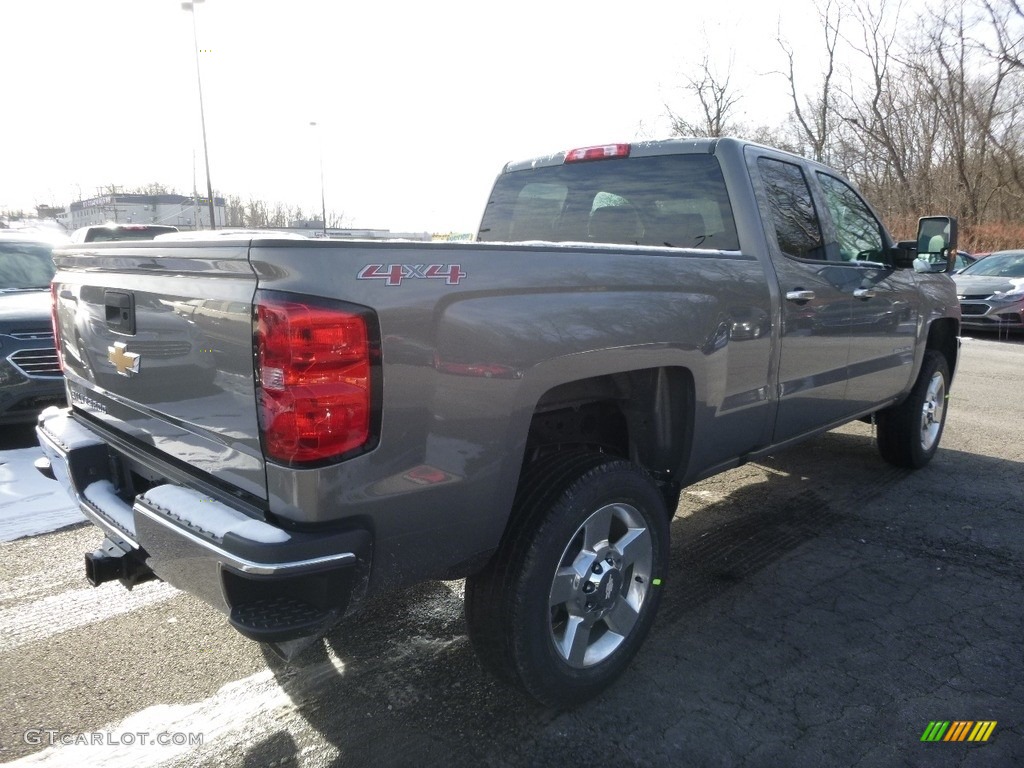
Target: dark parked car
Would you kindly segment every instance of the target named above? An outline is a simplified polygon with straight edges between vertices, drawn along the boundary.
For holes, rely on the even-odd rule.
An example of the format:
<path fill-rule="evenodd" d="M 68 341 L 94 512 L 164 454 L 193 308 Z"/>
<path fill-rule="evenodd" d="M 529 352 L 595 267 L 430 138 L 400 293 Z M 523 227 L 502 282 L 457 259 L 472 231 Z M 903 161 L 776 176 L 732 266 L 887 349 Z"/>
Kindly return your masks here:
<path fill-rule="evenodd" d="M 130 240 L 150 240 L 159 235 L 178 232 L 178 228 L 170 225 L 146 224 L 119 224 L 113 223 L 109 224 L 88 226 L 77 229 L 71 236 L 72 242 L 77 243 L 102 242 Z"/>
<path fill-rule="evenodd" d="M 976 262 L 959 273 L 953 275 L 961 308 L 963 329 L 1024 331 L 1024 249 L 994 253 Z"/>
<path fill-rule="evenodd" d="M 0 424 L 33 423 L 39 411 L 49 406 L 66 404 L 64 381 L 55 347 L 52 327 L 50 285 L 55 269 L 51 250 L 57 242 L 44 236 L 18 231 L 2 231 L 0 235 Z"/>

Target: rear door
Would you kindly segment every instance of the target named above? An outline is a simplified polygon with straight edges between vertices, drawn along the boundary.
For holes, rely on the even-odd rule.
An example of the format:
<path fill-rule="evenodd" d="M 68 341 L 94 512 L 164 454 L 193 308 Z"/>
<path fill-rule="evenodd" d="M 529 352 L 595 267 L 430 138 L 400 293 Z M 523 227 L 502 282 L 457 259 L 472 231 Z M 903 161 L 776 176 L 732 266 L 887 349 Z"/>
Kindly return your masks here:
<path fill-rule="evenodd" d="M 76 410 L 160 456 L 201 471 L 265 499 L 266 485 L 257 421 L 252 342 L 252 303 L 257 281 L 248 261 L 248 240 L 202 244 L 166 242 L 88 244 L 56 252 L 57 272 L 54 283 L 61 347 L 71 403 Z"/>

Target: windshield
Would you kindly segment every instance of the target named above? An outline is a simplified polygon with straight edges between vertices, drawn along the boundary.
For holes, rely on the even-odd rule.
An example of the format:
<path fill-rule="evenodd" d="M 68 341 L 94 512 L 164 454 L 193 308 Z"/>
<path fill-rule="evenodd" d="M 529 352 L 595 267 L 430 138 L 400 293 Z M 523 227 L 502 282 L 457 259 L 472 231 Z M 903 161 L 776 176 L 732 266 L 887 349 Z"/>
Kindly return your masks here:
<path fill-rule="evenodd" d="M 982 259 L 969 266 L 960 273 L 964 275 L 1008 277 L 1015 278 L 1024 277 L 1024 251 L 1013 251 L 1015 252 L 996 253 Z"/>
<path fill-rule="evenodd" d="M 9 290 L 47 289 L 56 271 L 49 245 L 34 243 L 22 243 L 0 242 L 0 291 Z"/>

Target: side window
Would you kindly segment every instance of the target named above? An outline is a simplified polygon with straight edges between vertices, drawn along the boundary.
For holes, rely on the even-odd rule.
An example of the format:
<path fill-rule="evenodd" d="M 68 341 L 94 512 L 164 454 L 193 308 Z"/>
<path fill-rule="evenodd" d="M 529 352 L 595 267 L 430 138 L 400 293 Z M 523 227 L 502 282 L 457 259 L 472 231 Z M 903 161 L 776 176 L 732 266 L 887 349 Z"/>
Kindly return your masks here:
<path fill-rule="evenodd" d="M 879 223 L 860 196 L 846 183 L 830 175 L 819 172 L 817 176 L 825 193 L 826 205 L 836 228 L 841 257 L 845 261 L 870 261 L 879 262 L 884 260 L 884 244 Z"/>
<path fill-rule="evenodd" d="M 794 164 L 764 157 L 758 159 L 758 167 L 767 192 L 768 201 L 779 247 L 782 252 L 795 257 L 813 259 L 825 259 L 825 252 L 820 224 L 808 184 L 801 168 Z"/>

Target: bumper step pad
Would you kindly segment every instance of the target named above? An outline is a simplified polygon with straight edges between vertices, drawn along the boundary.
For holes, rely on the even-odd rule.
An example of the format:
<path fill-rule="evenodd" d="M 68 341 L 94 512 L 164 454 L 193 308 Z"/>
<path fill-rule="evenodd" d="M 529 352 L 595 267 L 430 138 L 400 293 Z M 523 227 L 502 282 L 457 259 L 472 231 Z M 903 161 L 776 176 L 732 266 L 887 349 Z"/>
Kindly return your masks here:
<path fill-rule="evenodd" d="M 244 603 L 233 608 L 230 615 L 230 622 L 235 629 L 245 636 L 261 642 L 278 642 L 321 633 L 327 630 L 338 616 L 338 610 L 319 608 L 301 600 L 285 597 L 273 597 Z"/>

